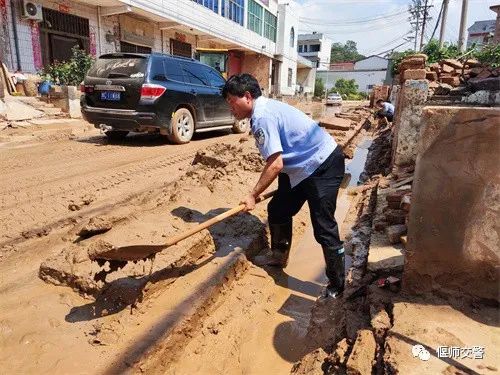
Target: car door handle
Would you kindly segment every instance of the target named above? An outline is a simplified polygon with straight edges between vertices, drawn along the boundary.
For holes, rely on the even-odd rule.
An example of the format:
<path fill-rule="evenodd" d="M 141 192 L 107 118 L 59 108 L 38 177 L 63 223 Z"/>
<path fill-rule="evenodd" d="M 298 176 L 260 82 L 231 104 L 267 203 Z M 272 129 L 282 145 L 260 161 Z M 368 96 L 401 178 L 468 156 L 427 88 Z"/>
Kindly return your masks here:
<path fill-rule="evenodd" d="M 196 96 L 197 95 L 197 91 L 193 89 L 194 90 L 189 91 L 192 92 L 190 93 Z"/>

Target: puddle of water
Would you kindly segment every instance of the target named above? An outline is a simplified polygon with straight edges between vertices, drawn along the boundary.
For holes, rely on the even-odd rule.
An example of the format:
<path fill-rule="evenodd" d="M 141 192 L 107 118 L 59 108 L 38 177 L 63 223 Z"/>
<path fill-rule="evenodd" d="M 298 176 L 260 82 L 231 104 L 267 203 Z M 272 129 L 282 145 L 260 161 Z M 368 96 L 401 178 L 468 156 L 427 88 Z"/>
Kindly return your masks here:
<path fill-rule="evenodd" d="M 348 186 L 356 186 L 358 183 L 360 175 L 363 172 L 368 152 L 368 149 L 372 143 L 372 139 L 368 138 L 364 138 L 361 142 L 357 147 L 354 152 L 353 158 L 346 165 L 346 173 L 351 175 L 350 181 Z"/>
<path fill-rule="evenodd" d="M 324 104 L 314 106 L 310 109 L 312 110 L 311 114 L 313 119 L 316 120 L 320 119 L 321 117 L 328 116 L 332 116 L 337 113 L 341 113 L 342 111 L 342 106 L 338 105 L 330 105 L 328 106 Z"/>

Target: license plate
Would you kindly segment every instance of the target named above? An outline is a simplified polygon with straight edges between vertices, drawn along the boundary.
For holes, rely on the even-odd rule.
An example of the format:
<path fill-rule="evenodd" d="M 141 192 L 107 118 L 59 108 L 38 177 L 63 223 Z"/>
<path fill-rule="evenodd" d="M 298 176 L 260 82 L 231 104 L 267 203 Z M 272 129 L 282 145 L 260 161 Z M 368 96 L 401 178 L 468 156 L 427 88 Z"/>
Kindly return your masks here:
<path fill-rule="evenodd" d="M 105 92 L 101 92 L 101 100 L 106 101 L 119 101 L 121 97 L 120 94 L 120 92 L 104 91 Z"/>

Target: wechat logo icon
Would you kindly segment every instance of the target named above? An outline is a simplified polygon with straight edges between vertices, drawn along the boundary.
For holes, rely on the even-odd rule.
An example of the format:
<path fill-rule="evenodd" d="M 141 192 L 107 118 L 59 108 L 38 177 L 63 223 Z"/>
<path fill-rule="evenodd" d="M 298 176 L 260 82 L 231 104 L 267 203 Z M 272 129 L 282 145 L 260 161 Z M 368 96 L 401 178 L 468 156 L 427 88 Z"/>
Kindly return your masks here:
<path fill-rule="evenodd" d="M 430 352 L 423 346 L 419 344 L 412 346 L 412 353 L 413 357 L 417 357 L 421 360 L 424 361 L 428 361 L 430 358 Z"/>

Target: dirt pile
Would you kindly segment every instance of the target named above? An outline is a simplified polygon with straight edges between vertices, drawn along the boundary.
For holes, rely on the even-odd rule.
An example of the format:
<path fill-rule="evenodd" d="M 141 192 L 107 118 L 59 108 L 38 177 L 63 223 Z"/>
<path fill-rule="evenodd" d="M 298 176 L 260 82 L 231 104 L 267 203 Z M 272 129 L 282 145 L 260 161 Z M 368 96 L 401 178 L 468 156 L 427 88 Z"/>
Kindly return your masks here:
<path fill-rule="evenodd" d="M 213 227 L 210 232 L 206 230 L 168 249 L 168 252 L 162 252 L 143 259 L 139 256 L 135 262 L 97 260 L 100 254 L 115 251 L 119 253 L 121 245 L 124 241 L 120 234 L 129 231 L 140 221 L 140 217 L 125 220 L 120 218 L 92 217 L 78 232 L 79 237 L 74 243 L 61 249 L 60 253 L 49 258 L 41 264 L 39 274 L 44 281 L 59 285 L 66 285 L 83 294 L 97 296 L 111 283 L 123 279 L 127 280 L 126 285 L 143 285 L 154 278 L 166 268 L 183 267 L 203 256 L 214 254 L 216 247 L 215 238 L 245 238 L 260 233 L 265 229 L 261 222 L 248 225 L 248 215 L 239 215 Z M 170 234 L 177 233 L 190 227 L 194 223 L 201 222 L 224 211 L 215 210 L 208 215 L 203 215 L 196 210 L 188 208 L 188 204 L 204 197 L 182 196 L 181 192 L 206 188 L 212 192 L 242 181 L 242 171 L 254 171 L 263 165 L 260 157 L 253 151 L 228 144 L 218 144 L 197 153 L 189 170 L 176 182 L 166 187 L 155 205 L 163 211 L 170 211 L 170 226 L 165 226 L 161 237 L 156 235 L 158 245 L 137 245 L 137 247 L 161 246 L 162 240 Z M 138 278 L 136 284 L 129 278 Z M 154 237 L 145 242 L 155 242 Z"/>

